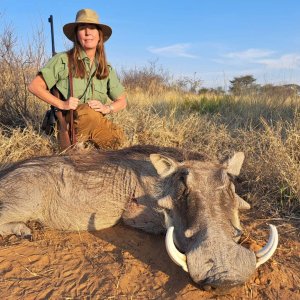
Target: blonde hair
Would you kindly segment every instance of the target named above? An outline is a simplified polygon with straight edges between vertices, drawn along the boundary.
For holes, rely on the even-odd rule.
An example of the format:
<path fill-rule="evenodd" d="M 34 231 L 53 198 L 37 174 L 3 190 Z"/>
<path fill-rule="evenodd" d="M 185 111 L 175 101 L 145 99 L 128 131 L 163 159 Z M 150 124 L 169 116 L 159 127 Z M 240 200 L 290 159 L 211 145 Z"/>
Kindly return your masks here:
<path fill-rule="evenodd" d="M 70 49 L 67 53 L 73 76 L 79 78 L 84 78 L 88 77 L 85 66 L 83 61 L 78 59 L 80 53 L 83 49 L 77 38 L 77 29 L 76 27 L 74 37 L 74 45 L 72 49 Z M 95 76 L 96 75 L 97 79 L 104 79 L 108 77 L 109 73 L 106 57 L 103 39 L 103 32 L 98 28 L 99 36 L 99 41 L 97 46 L 96 51 L 95 59 L 98 59 L 95 62 L 97 67 Z"/>

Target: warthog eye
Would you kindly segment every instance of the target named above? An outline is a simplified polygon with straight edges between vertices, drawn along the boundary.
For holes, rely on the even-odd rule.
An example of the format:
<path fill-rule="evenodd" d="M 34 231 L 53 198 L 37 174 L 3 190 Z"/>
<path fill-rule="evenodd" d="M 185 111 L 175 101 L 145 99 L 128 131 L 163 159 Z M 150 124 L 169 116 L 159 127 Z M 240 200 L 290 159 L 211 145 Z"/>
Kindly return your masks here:
<path fill-rule="evenodd" d="M 187 175 L 188 177 L 189 171 L 188 169 L 187 169 L 183 169 L 180 173 L 180 180 L 184 182 L 185 184 L 186 180 Z"/>

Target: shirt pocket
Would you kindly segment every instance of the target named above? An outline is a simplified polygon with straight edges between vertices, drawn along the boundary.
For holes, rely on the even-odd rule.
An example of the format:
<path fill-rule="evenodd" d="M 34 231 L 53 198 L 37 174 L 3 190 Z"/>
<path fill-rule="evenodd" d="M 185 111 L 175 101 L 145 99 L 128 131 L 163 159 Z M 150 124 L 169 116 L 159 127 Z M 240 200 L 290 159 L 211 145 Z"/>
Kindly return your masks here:
<path fill-rule="evenodd" d="M 107 101 L 107 89 L 106 82 L 104 82 L 101 80 L 95 80 L 94 85 L 94 99 L 100 100 L 104 105 Z"/>

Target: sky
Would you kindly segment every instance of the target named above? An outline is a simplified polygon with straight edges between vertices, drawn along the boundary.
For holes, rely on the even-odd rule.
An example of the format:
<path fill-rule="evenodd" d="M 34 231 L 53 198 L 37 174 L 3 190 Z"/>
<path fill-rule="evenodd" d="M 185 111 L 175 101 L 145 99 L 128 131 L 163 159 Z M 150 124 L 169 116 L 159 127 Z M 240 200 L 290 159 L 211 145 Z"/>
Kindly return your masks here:
<path fill-rule="evenodd" d="M 105 44 L 108 60 L 117 71 L 148 67 L 154 64 L 158 69 L 162 69 L 176 79 L 187 77 L 202 80 L 202 87 L 220 87 L 227 89 L 233 78 L 252 74 L 259 84 L 300 84 L 300 0 L 294 0 L 147 0 L 84 0 L 25 0 L 0 0 L 0 33 L 7 25 L 12 26 L 21 46 L 32 42 L 38 30 L 42 28 L 46 39 L 46 50 L 51 55 L 51 38 L 48 17 L 53 14 L 56 52 L 64 51 L 72 46 L 63 33 L 62 26 L 75 20 L 76 12 L 83 8 L 89 8 L 98 12 L 101 22 L 112 27 L 113 35 Z"/>

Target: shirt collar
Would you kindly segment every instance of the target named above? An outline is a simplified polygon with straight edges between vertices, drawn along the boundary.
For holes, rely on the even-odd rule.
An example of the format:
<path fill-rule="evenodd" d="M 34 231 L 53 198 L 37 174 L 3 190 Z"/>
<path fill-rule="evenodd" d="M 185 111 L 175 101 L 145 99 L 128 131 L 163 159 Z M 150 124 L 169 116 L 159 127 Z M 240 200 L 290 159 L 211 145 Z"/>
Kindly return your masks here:
<path fill-rule="evenodd" d="M 86 53 L 83 49 L 80 49 L 79 55 L 78 56 L 78 60 L 89 60 L 89 59 Z"/>
<path fill-rule="evenodd" d="M 86 53 L 83 49 L 82 50 L 81 48 L 78 56 L 78 60 L 82 60 L 83 61 L 88 65 L 90 65 L 90 60 Z M 92 72 L 93 71 L 96 69 L 96 65 L 98 61 L 98 57 L 97 53 L 96 53 L 94 61 L 92 68 Z"/>

